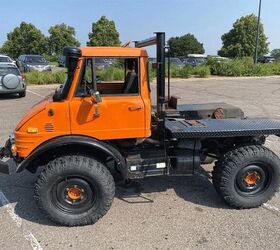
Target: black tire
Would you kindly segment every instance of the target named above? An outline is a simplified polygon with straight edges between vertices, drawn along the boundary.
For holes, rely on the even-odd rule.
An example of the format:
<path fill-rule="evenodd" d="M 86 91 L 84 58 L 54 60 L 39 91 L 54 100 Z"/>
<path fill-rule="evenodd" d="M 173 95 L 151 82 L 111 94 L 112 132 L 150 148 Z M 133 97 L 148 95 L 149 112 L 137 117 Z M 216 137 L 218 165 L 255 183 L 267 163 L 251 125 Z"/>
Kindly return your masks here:
<path fill-rule="evenodd" d="M 26 91 L 22 92 L 20 92 L 18 93 L 20 98 L 22 98 L 26 96 Z"/>
<path fill-rule="evenodd" d="M 115 185 L 113 177 L 104 165 L 91 157 L 78 155 L 72 155 L 70 156 L 62 156 L 50 162 L 45 169 L 41 172 L 35 185 L 35 198 L 40 208 L 45 211 L 49 218 L 60 225 L 71 226 L 78 226 L 90 224 L 93 224 L 106 214 L 111 206 L 115 193 Z M 77 189 L 79 197 L 72 198 L 74 189 L 74 195 L 77 195 Z M 68 192 L 70 188 L 71 193 Z"/>
<path fill-rule="evenodd" d="M 263 146 L 257 145 L 250 146 L 246 146 L 238 148 L 228 152 L 219 160 L 216 163 L 212 173 L 213 177 L 213 185 L 224 201 L 232 207 L 239 208 L 252 208 L 257 207 L 268 201 L 275 193 L 279 189 L 280 175 L 280 160 L 273 152 Z"/>

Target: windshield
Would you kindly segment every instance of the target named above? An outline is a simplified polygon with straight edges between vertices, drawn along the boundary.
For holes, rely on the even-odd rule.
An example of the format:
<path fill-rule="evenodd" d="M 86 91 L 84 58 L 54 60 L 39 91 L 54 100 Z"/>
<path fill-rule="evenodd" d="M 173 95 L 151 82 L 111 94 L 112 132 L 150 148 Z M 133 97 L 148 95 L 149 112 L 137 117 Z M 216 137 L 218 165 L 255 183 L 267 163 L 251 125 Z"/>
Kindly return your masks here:
<path fill-rule="evenodd" d="M 11 62 L 11 60 L 7 57 L 0 57 L 0 62 Z"/>
<path fill-rule="evenodd" d="M 29 63 L 46 63 L 46 61 L 43 57 L 35 56 L 30 56 L 26 57 L 26 62 Z"/>
<path fill-rule="evenodd" d="M 13 67 L 0 67 L 0 76 L 3 76 L 9 74 L 19 75 L 17 76 L 21 75 L 20 74 L 17 68 Z"/>

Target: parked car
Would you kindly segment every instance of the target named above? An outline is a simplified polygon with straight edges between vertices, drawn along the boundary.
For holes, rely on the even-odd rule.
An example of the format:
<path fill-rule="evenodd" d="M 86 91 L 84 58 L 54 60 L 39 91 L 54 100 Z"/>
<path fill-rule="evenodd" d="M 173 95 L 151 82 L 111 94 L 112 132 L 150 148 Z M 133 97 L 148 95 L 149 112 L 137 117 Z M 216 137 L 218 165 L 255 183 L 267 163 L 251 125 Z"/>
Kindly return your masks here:
<path fill-rule="evenodd" d="M 10 63 L 14 64 L 17 62 L 13 60 L 8 56 L 6 55 L 0 55 L 0 61 L 1 65 L 3 63 Z"/>
<path fill-rule="evenodd" d="M 185 64 L 183 65 L 191 66 L 195 67 L 203 64 L 206 63 L 206 59 L 201 57 L 190 57 L 182 59 L 182 62 Z"/>
<path fill-rule="evenodd" d="M 210 58 L 214 59 L 219 62 L 225 62 L 230 61 L 232 60 L 226 57 L 222 57 L 218 55 L 208 55 L 207 58 L 209 59 Z"/>
<path fill-rule="evenodd" d="M 26 93 L 26 85 L 24 77 L 21 74 L 17 66 L 12 63 L 1 63 L 0 66 L 0 94 L 19 94 L 19 97 L 25 97 Z"/>
<path fill-rule="evenodd" d="M 104 58 L 96 58 L 95 61 L 95 65 L 98 70 L 102 70 L 108 68 L 111 64 L 112 66 L 112 62 L 108 60 L 107 60 Z"/>
<path fill-rule="evenodd" d="M 17 65 L 19 68 L 21 72 L 40 71 L 51 71 L 51 67 L 50 65 L 43 56 L 39 55 L 21 55 L 17 60 Z"/>
<path fill-rule="evenodd" d="M 178 58 L 170 58 L 170 64 L 180 68 L 183 68 L 185 66 L 183 62 Z M 166 64 L 168 62 L 168 58 L 166 58 Z"/>
<path fill-rule="evenodd" d="M 65 67 L 65 56 L 61 55 L 58 60 L 58 66 L 61 67 Z"/>
<path fill-rule="evenodd" d="M 258 57 L 257 62 L 260 63 L 272 63 L 276 61 L 276 59 L 272 56 L 260 56 L 262 57 Z"/>
<path fill-rule="evenodd" d="M 170 64 L 176 66 L 174 67 L 178 67 L 181 68 L 185 66 L 183 62 L 178 58 L 170 58 Z M 151 57 L 150 56 L 148 60 L 150 64 L 152 64 L 156 63 L 156 58 L 152 57 Z M 165 62 L 167 65 L 168 61 L 168 57 L 165 58 Z"/>

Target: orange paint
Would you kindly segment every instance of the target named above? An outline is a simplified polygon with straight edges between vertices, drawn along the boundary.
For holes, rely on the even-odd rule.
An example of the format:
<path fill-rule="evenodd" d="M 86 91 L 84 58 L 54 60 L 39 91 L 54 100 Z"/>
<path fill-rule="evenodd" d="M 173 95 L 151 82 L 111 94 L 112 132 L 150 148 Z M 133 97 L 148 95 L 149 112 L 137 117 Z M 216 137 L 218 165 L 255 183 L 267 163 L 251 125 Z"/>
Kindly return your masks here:
<path fill-rule="evenodd" d="M 150 137 L 151 133 L 151 108 L 150 93 L 148 88 L 147 75 L 147 54 L 145 50 L 137 48 L 91 47 L 82 48 L 82 57 L 92 57 L 96 56 L 109 57 L 135 57 L 139 58 L 139 75 L 140 93 L 137 95 L 102 96 L 102 102 L 94 105 L 90 97 L 75 97 L 75 92 L 83 62 L 81 57 L 67 97 L 64 101 L 54 102 L 51 96 L 47 97 L 36 105 L 24 116 L 15 129 L 15 140 L 18 156 L 25 158 L 43 143 L 53 138 L 70 134 L 81 135 L 103 140 Z M 39 133 L 27 133 L 28 128 L 37 128 Z M 100 115 L 95 117 L 96 105 Z M 51 110 L 53 115 L 49 115 Z"/>

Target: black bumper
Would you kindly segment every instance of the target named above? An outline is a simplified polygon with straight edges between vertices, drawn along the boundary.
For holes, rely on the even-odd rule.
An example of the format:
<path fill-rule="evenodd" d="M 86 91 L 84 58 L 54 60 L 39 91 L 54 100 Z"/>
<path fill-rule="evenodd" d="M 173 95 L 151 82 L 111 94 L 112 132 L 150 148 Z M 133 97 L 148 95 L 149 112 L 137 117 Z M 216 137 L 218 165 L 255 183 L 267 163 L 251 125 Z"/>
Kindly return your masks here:
<path fill-rule="evenodd" d="M 1 159 L 5 157 L 10 158 L 11 158 L 12 154 L 11 153 L 10 147 L 11 149 L 11 141 L 10 139 L 6 141 L 5 147 L 0 148 L 0 174 L 8 174 L 10 173 L 9 169 L 9 165 L 8 162 L 2 161 Z"/>
<path fill-rule="evenodd" d="M 0 161 L 0 174 L 9 174 L 9 164 L 8 163 L 1 160 Z"/>

